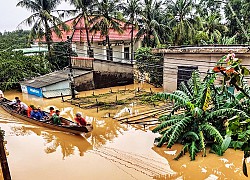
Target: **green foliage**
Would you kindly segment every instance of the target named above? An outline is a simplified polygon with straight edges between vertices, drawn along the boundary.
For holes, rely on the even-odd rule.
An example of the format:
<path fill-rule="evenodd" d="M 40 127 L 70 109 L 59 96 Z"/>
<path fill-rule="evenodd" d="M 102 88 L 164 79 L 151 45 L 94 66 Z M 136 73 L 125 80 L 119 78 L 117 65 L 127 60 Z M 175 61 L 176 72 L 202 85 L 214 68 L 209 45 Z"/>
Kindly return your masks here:
<path fill-rule="evenodd" d="M 8 32 L 0 33 L 0 51 L 9 50 L 11 50 L 16 49 L 29 47 L 29 33 L 31 32 L 22 30 L 16 30 L 18 31 Z"/>
<path fill-rule="evenodd" d="M 162 93 L 156 94 L 156 97 L 166 100 L 170 100 L 174 102 L 173 110 L 168 114 L 164 115 L 159 118 L 160 124 L 152 130 L 155 133 L 160 133 L 161 137 L 158 143 L 159 147 L 165 144 L 167 148 L 171 148 L 173 144 L 181 142 L 185 145 L 180 154 L 174 159 L 178 159 L 188 151 L 190 155 L 190 160 L 195 160 L 195 157 L 198 152 L 203 151 L 203 156 L 206 156 L 206 143 L 212 141 L 212 151 L 220 156 L 225 152 L 229 145 L 231 138 L 226 136 L 224 139 L 222 134 L 226 134 L 225 123 L 224 121 L 225 117 L 231 118 L 237 115 L 246 119 L 248 116 L 244 111 L 237 109 L 220 106 L 215 106 L 216 101 L 214 87 L 214 83 L 216 76 L 213 74 L 207 75 L 202 81 L 198 72 L 194 71 L 190 80 L 186 83 L 182 82 L 180 86 L 180 90 L 177 90 L 172 93 Z M 184 111 L 176 112 L 176 110 L 180 110 L 179 107 Z"/>
<path fill-rule="evenodd" d="M 51 63 L 54 69 L 59 70 L 59 69 L 63 69 L 64 67 L 69 66 L 69 52 L 68 54 L 69 48 L 69 44 L 65 42 L 61 42 L 57 43 L 54 43 L 52 49 L 52 54 Z M 74 52 L 71 52 L 71 57 L 76 56 L 78 55 Z"/>
<path fill-rule="evenodd" d="M 163 57 L 156 57 L 155 54 L 152 53 L 152 49 L 148 47 L 144 47 L 144 48 L 138 48 L 135 54 L 136 64 L 138 70 L 141 74 L 142 75 L 148 74 L 149 78 L 149 83 L 150 83 L 157 87 L 162 86 L 163 80 Z"/>
<path fill-rule="evenodd" d="M 0 75 L 0 79 L 1 85 L 0 83 L 0 88 L 4 90 L 13 88 L 17 88 L 19 85 L 19 81 L 39 75 L 45 74 L 46 73 L 50 71 L 49 67 L 46 67 L 47 63 L 45 59 L 44 59 L 40 56 L 24 56 L 23 53 L 19 52 L 1 52 L 0 55 L 0 70 L 1 68 Z"/>

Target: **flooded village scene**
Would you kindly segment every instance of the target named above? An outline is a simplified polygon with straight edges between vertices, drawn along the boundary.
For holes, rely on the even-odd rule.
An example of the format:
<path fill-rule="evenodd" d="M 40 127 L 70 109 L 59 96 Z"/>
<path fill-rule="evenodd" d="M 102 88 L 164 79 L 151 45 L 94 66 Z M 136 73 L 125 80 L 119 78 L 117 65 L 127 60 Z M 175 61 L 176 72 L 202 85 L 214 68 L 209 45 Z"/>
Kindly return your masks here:
<path fill-rule="evenodd" d="M 123 0 L 18 0 L 2 1 L 0 10 L 0 180 L 83 180 L 107 180 L 215 180 L 225 179 L 240 180 L 249 179 L 248 174 L 250 170 L 250 38 L 250 2 L 246 0 L 226 0 L 222 1 L 206 0 Z"/>

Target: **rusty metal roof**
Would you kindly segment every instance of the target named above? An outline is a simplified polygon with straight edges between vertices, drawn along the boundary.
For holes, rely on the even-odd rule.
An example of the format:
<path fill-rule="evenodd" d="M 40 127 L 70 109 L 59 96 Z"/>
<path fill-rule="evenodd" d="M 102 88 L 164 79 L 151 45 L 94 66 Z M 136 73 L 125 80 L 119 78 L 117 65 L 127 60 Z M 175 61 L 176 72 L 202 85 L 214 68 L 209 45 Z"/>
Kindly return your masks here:
<path fill-rule="evenodd" d="M 32 79 L 21 82 L 19 84 L 29 86 L 35 88 L 40 88 L 44 87 L 60 82 L 64 81 L 69 79 L 69 73 L 70 73 L 69 69 L 65 69 L 65 70 L 56 71 L 42 76 L 36 77 Z M 73 70 L 73 74 L 74 78 L 77 77 L 82 76 L 82 75 L 90 73 L 91 71 L 82 70 L 74 69 Z"/>

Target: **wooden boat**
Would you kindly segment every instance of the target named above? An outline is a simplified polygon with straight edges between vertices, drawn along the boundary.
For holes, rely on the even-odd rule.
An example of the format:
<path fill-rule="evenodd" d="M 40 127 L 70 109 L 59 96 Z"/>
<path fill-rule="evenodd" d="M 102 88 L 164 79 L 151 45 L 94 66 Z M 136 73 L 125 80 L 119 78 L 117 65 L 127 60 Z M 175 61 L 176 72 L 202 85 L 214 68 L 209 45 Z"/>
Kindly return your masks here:
<path fill-rule="evenodd" d="M 70 133 L 77 134 L 87 133 L 93 130 L 93 126 L 90 124 L 85 125 L 87 126 L 79 126 L 74 122 L 64 118 L 61 119 L 64 124 L 65 125 L 56 125 L 51 123 L 51 121 L 47 120 L 38 120 L 31 118 L 28 117 L 28 116 L 20 114 L 15 112 L 11 106 L 8 104 L 12 101 L 5 99 L 1 99 L 0 102 L 0 106 L 7 112 L 14 116 L 23 120 L 40 126 L 45 127 L 56 130 Z"/>

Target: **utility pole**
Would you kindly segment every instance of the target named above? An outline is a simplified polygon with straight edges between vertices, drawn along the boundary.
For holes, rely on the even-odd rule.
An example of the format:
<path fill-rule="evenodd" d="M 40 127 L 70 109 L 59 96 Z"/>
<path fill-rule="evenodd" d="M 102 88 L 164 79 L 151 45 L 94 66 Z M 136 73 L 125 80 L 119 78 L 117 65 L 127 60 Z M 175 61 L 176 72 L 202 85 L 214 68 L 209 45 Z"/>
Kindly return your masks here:
<path fill-rule="evenodd" d="M 0 129 L 0 153 L 1 167 L 4 180 L 11 180 L 11 177 L 8 164 L 5 151 L 4 144 L 4 131 Z"/>
<path fill-rule="evenodd" d="M 71 93 L 72 99 L 75 99 L 75 95 L 76 97 L 75 92 L 74 79 L 73 74 L 72 63 L 71 59 L 72 49 L 72 45 L 71 47 L 72 43 L 72 38 L 67 37 L 67 42 L 68 44 L 67 48 L 68 46 L 68 51 L 69 67 L 69 72 L 70 70 L 69 75 L 70 85 L 71 89 Z"/>

